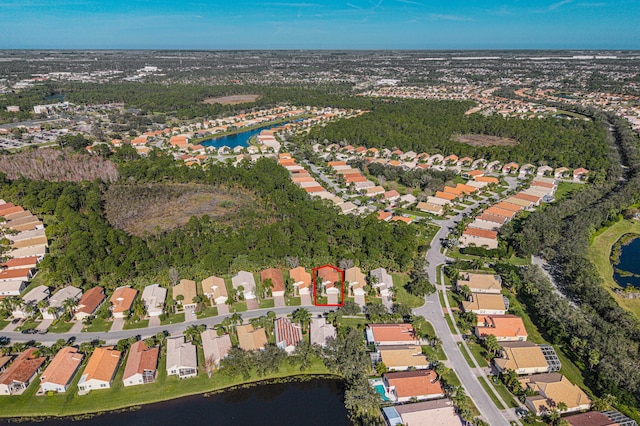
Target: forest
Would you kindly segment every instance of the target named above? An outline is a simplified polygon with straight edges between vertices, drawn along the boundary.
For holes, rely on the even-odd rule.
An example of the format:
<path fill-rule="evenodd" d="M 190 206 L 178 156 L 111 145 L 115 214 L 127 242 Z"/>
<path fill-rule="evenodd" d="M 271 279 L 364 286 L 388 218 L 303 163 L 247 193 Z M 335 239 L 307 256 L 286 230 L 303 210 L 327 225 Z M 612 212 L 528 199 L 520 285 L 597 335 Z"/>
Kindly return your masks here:
<path fill-rule="evenodd" d="M 306 138 L 311 141 L 331 142 L 380 148 L 398 149 L 405 151 L 425 152 L 431 154 L 440 153 L 444 155 L 454 154 L 460 157 L 467 156 L 475 159 L 482 158 L 492 161 L 545 164 L 555 167 L 564 166 L 573 168 L 584 167 L 590 170 L 605 169 L 608 165 L 605 128 L 597 123 L 580 120 L 571 120 L 552 118 L 529 120 L 514 118 L 504 118 L 499 115 L 463 114 L 472 106 L 473 102 L 409 100 L 377 100 L 372 102 L 370 112 L 354 119 L 332 122 L 323 127 L 314 128 Z M 497 146 L 491 147 L 473 146 L 451 140 L 455 134 L 481 134 L 516 139 L 519 143 L 514 146 Z"/>
<path fill-rule="evenodd" d="M 40 265 L 54 284 L 60 286 L 70 282 L 88 289 L 98 283 L 112 289 L 129 279 L 163 280 L 169 268 L 175 267 L 183 274 L 201 279 L 212 274 L 232 273 L 242 269 L 255 270 L 284 264 L 287 257 L 297 258 L 301 265 L 308 267 L 350 259 L 366 270 L 381 266 L 394 271 L 411 271 L 415 257 L 426 248 L 414 227 L 377 221 L 375 215 L 360 217 L 340 214 L 324 201 L 310 201 L 305 192 L 292 184 L 286 171 L 271 160 L 262 159 L 255 164 L 246 163 L 238 167 L 227 165 L 214 165 L 207 169 L 189 168 L 176 162 L 170 157 L 154 151 L 149 158 L 121 162 L 121 179 L 129 184 L 158 182 L 191 183 L 249 191 L 256 195 L 256 204 L 263 204 L 266 217 L 239 223 L 219 223 L 208 216 L 192 217 L 183 227 L 141 238 L 115 228 L 106 220 L 104 195 L 110 185 L 101 180 L 76 182 L 35 181 L 21 178 L 11 181 L 4 176 L 1 182 L 0 197 L 21 205 L 44 218 L 50 243 L 50 253 Z"/>

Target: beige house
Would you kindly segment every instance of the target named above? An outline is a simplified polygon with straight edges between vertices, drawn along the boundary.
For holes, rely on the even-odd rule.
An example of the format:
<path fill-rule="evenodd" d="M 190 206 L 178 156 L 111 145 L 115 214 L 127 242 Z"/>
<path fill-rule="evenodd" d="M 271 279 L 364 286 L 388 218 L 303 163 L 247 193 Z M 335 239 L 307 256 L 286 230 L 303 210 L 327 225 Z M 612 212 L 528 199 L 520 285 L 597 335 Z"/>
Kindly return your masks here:
<path fill-rule="evenodd" d="M 456 281 L 456 286 L 458 290 L 465 285 L 468 286 L 473 293 L 483 293 L 500 294 L 502 289 L 501 285 L 502 281 L 500 276 L 491 274 L 487 274 L 467 272 L 460 272 L 460 278 Z"/>
<path fill-rule="evenodd" d="M 249 351 L 258 350 L 262 350 L 266 346 L 268 342 L 264 328 L 254 329 L 251 324 L 247 324 L 236 327 L 238 338 L 240 348 Z"/>
<path fill-rule="evenodd" d="M 470 311 L 480 315 L 505 314 L 508 308 L 506 307 L 504 298 L 501 294 L 479 293 L 472 293 L 471 301 L 465 301 L 462 303 L 464 312 Z"/>
<path fill-rule="evenodd" d="M 219 367 L 221 360 L 227 356 L 232 347 L 232 345 L 229 334 L 223 334 L 222 336 L 218 336 L 215 330 L 208 329 L 201 333 L 201 336 L 205 362 L 212 361 L 216 367 Z"/>
<path fill-rule="evenodd" d="M 493 362 L 497 370 L 500 372 L 507 370 L 513 370 L 519 375 L 526 375 L 540 373 L 545 373 L 549 371 L 549 365 L 541 348 L 532 342 L 524 341 L 522 342 L 506 342 L 501 344 L 501 353 L 499 358 L 494 358 Z"/>
<path fill-rule="evenodd" d="M 49 365 L 44 371 L 40 378 L 40 392 L 44 393 L 49 392 L 54 392 L 59 393 L 66 392 L 83 359 L 83 355 L 74 347 L 63 347 L 54 357 Z"/>
<path fill-rule="evenodd" d="M 364 273 L 362 273 L 359 267 L 353 267 L 345 270 L 345 280 L 348 284 L 350 291 L 353 295 L 365 295 L 365 291 L 364 287 L 366 284 L 366 277 Z"/>
<path fill-rule="evenodd" d="M 225 283 L 223 278 L 214 276 L 210 276 L 202 281 L 202 286 L 204 294 L 212 301 L 217 305 L 222 305 L 226 303 L 228 297 L 227 290 Z"/>
<path fill-rule="evenodd" d="M 375 354 L 378 360 L 384 363 L 387 368 L 391 371 L 404 371 L 410 369 L 426 369 L 430 367 L 430 362 L 422 352 L 421 346 L 417 345 L 403 345 L 401 346 L 379 346 Z"/>
<path fill-rule="evenodd" d="M 520 380 L 523 387 L 529 389 L 538 393 L 538 395 L 526 397 L 525 405 L 536 415 L 543 415 L 548 411 L 554 409 L 560 402 L 564 402 L 567 406 L 567 410 L 562 412 L 571 412 L 585 410 L 589 409 L 592 401 L 588 397 L 578 386 L 572 383 L 565 377 L 559 373 L 549 373 L 537 375 L 529 376 Z"/>
<path fill-rule="evenodd" d="M 197 375 L 198 368 L 197 359 L 197 353 L 196 346 L 189 342 L 186 343 L 185 336 L 177 336 L 173 337 L 167 338 L 166 343 L 167 350 L 166 355 L 166 366 L 167 376 L 176 375 L 181 379 L 193 377 Z"/>
<path fill-rule="evenodd" d="M 197 287 L 195 281 L 191 280 L 182 279 L 179 283 L 173 287 L 173 299 L 177 301 L 183 308 L 185 310 L 194 310 L 197 304 L 193 300 L 197 295 Z"/>

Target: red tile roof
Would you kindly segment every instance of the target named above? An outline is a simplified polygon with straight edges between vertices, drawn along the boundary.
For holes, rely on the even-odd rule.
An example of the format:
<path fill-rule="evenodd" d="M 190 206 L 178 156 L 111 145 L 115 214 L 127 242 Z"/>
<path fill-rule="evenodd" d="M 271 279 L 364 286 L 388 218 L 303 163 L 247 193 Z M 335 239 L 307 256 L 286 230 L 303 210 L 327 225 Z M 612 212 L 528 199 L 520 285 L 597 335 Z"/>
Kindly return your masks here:
<path fill-rule="evenodd" d="M 157 368 L 159 353 L 159 348 L 157 347 L 148 348 L 144 342 L 145 341 L 138 341 L 131 346 L 128 357 L 123 377 L 125 380 L 137 374 L 141 374 L 145 371 L 155 371 Z"/>
<path fill-rule="evenodd" d="M 261 271 L 261 278 L 263 282 L 267 279 L 271 279 L 273 286 L 272 291 L 284 291 L 285 287 L 283 275 L 281 270 L 276 268 L 270 268 L 265 270 Z"/>
<path fill-rule="evenodd" d="M 106 297 L 104 294 L 104 289 L 98 286 L 92 288 L 83 294 L 78 303 L 79 308 L 75 311 L 89 314 L 93 314 L 98 307 L 104 300 Z"/>
<path fill-rule="evenodd" d="M 286 317 L 275 319 L 276 344 L 281 342 L 285 344 L 285 346 L 296 346 L 302 338 L 301 330 L 299 326 L 295 325 Z"/>
<path fill-rule="evenodd" d="M 45 361 L 47 357 L 36 357 L 37 348 L 29 348 L 22 352 L 14 361 L 0 376 L 0 384 L 8 385 L 13 382 L 25 383 L 32 377 Z"/>

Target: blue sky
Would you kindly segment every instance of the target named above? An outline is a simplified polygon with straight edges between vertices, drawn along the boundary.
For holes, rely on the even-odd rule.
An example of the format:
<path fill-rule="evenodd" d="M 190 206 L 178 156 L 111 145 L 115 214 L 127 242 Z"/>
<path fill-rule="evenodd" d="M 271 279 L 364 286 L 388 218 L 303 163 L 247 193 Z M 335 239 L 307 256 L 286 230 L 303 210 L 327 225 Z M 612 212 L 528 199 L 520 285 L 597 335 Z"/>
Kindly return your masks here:
<path fill-rule="evenodd" d="M 234 0 L 227 1 L 108 0 L 0 0 L 0 48 L 52 48 L 93 49 L 125 48 L 208 49 L 640 49 L 640 0 L 513 0 L 509 1 L 449 0 L 440 1 L 420 0 L 278 0 L 268 1 Z"/>

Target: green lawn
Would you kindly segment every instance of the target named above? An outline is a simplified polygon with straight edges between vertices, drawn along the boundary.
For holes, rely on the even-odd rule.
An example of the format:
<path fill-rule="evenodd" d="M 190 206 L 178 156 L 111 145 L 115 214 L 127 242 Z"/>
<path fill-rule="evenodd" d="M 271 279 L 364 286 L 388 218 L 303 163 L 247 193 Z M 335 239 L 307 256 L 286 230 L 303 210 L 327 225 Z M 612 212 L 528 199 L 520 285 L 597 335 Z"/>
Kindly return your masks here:
<path fill-rule="evenodd" d="M 498 380 L 498 382 L 493 381 L 492 384 L 493 386 L 500 395 L 507 405 L 511 408 L 516 408 L 520 405 L 515 401 L 514 397 L 504 385 Z"/>
<path fill-rule="evenodd" d="M 134 329 L 147 328 L 149 324 L 149 320 L 143 320 L 139 321 L 126 321 L 124 325 L 123 326 L 123 330 L 129 330 Z"/>
<path fill-rule="evenodd" d="M 21 326 L 16 328 L 16 331 L 20 331 L 32 329 L 37 329 L 41 322 L 42 321 L 27 320 L 23 322 Z"/>
<path fill-rule="evenodd" d="M 632 313 L 636 318 L 640 320 L 640 299 L 628 299 L 618 296 L 612 289 L 620 288 L 613 278 L 613 265 L 611 264 L 610 257 L 612 247 L 625 233 L 635 233 L 640 234 L 640 222 L 636 221 L 621 220 L 603 231 L 599 231 L 599 235 L 595 236 L 587 252 L 587 256 L 591 262 L 595 265 L 604 282 L 605 287 L 622 308 Z"/>
<path fill-rule="evenodd" d="M 505 409 L 504 405 L 502 404 L 491 389 L 491 387 L 484 377 L 478 377 L 478 380 L 487 393 L 490 397 L 498 409 L 501 410 Z"/>
<path fill-rule="evenodd" d="M 237 302 L 230 306 L 230 311 L 231 313 L 236 312 L 243 312 L 247 311 L 247 307 L 246 302 Z"/>
<path fill-rule="evenodd" d="M 554 194 L 556 201 L 569 197 L 575 193 L 585 188 L 586 184 L 567 182 L 562 181 L 558 183 L 558 186 Z"/>
<path fill-rule="evenodd" d="M 506 293 L 510 303 L 510 311 L 522 318 L 526 330 L 528 334 L 528 340 L 534 343 L 539 344 L 545 344 L 547 343 L 529 316 L 527 307 L 519 302 L 511 293 Z"/>
<path fill-rule="evenodd" d="M 367 321 L 366 317 L 362 316 L 362 317 L 353 318 L 353 317 L 346 318 L 342 318 L 340 321 L 340 325 L 347 326 L 345 325 L 350 325 L 354 326 L 363 325 L 367 323 Z"/>
<path fill-rule="evenodd" d="M 395 302 L 403 304 L 408 306 L 411 308 L 416 308 L 422 306 L 424 303 L 424 298 L 410 294 L 406 290 L 404 287 L 407 282 L 409 281 L 409 277 L 406 275 L 396 274 L 392 274 L 395 296 Z"/>
<path fill-rule="evenodd" d="M 442 272 L 441 271 L 442 265 L 438 265 L 436 268 L 436 275 L 435 280 L 436 278 L 436 284 L 438 284 L 438 286 L 441 282 L 441 276 Z M 431 280 L 433 280 L 433 277 L 430 277 Z"/>
<path fill-rule="evenodd" d="M 11 321 L 4 320 L 0 320 L 0 330 L 4 329 L 10 322 Z"/>
<path fill-rule="evenodd" d="M 109 331 L 113 323 L 97 317 L 95 317 L 90 325 L 83 327 L 83 332 L 105 332 Z"/>
<path fill-rule="evenodd" d="M 438 291 L 438 293 L 440 304 L 442 308 L 446 307 L 444 296 L 442 291 Z"/>
<path fill-rule="evenodd" d="M 275 299 L 263 299 L 259 304 L 259 308 L 261 309 L 265 309 L 274 308 L 275 305 L 274 300 Z"/>
<path fill-rule="evenodd" d="M 467 345 L 469 348 L 476 361 L 480 367 L 488 367 L 489 365 L 485 357 L 486 352 L 484 348 L 480 345 L 476 343 L 469 342 Z"/>
<path fill-rule="evenodd" d="M 464 357 L 468 364 L 470 368 L 475 368 L 475 366 L 471 357 L 465 348 L 464 348 L 462 343 L 460 342 L 457 343 L 457 344 L 460 351 Z"/>
<path fill-rule="evenodd" d="M 445 317 L 445 319 L 449 327 L 452 334 L 457 334 L 456 330 L 455 329 L 450 315 L 448 313 L 444 315 Z"/>
<path fill-rule="evenodd" d="M 285 301 L 287 306 L 300 306 L 301 304 L 301 297 L 297 296 L 293 297 L 285 297 Z"/>
<path fill-rule="evenodd" d="M 170 324 L 181 323 L 185 321 L 185 314 L 183 313 L 178 313 L 174 314 L 169 314 L 167 318 L 163 321 L 161 321 L 161 325 L 166 325 Z"/>
<path fill-rule="evenodd" d="M 54 333 L 66 333 L 73 327 L 74 323 L 72 322 L 66 322 L 62 320 L 61 320 L 54 322 L 48 329 L 49 332 Z"/>
<path fill-rule="evenodd" d="M 174 376 L 167 377 L 165 367 L 166 363 L 164 353 L 158 365 L 158 379 L 152 384 L 128 387 L 124 387 L 122 380 L 125 363 L 123 359 L 110 389 L 92 391 L 87 395 L 77 396 L 77 383 L 81 375 L 77 373 L 67 393 L 50 396 L 34 396 L 41 381 L 37 378 L 22 396 L 0 396 L 0 417 L 39 416 L 67 416 L 113 410 L 176 398 L 188 395 L 205 393 L 247 383 L 271 379 L 278 379 L 299 375 L 330 374 L 320 359 L 315 359 L 307 370 L 300 372 L 299 367 L 284 363 L 279 372 L 260 378 L 254 372 L 249 380 L 245 381 L 240 377 L 232 378 L 216 373 L 209 379 L 205 373 L 200 372 L 197 377 L 181 380 Z M 201 349 L 198 356 L 201 358 Z"/>
<path fill-rule="evenodd" d="M 218 315 L 218 311 L 217 307 L 213 306 L 215 307 L 208 307 L 197 313 L 197 317 L 198 319 L 212 317 L 212 316 L 216 316 Z"/>
<path fill-rule="evenodd" d="M 441 346 L 433 347 L 429 345 L 424 345 L 426 346 L 422 346 L 422 351 L 427 357 L 429 361 L 438 360 L 447 360 L 446 354 L 444 352 Z"/>

